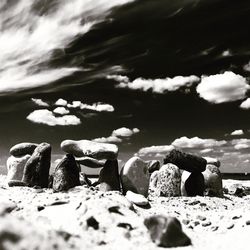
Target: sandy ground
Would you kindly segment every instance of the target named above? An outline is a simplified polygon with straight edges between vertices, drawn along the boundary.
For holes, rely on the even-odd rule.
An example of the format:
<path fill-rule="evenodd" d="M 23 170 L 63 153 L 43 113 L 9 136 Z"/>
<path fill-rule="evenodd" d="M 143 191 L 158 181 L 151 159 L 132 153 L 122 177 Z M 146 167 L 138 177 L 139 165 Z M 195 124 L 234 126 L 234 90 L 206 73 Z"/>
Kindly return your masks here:
<path fill-rule="evenodd" d="M 147 230 L 143 223 L 145 217 L 155 214 L 162 214 L 168 216 L 175 216 L 181 221 L 184 232 L 192 239 L 192 246 L 177 248 L 182 249 L 236 250 L 249 249 L 250 223 L 250 195 L 239 197 L 232 195 L 226 194 L 224 198 L 196 197 L 181 197 L 159 198 L 151 200 L 149 207 L 143 208 L 133 205 L 123 196 L 117 192 L 101 192 L 96 189 L 83 186 L 75 187 L 67 192 L 55 193 L 50 189 L 34 189 L 26 187 L 9 187 L 5 185 L 5 176 L 0 176 L 0 250 L 31 249 L 146 249 L 160 249 L 151 240 Z M 242 184 L 246 190 L 250 191 L 250 181 L 224 180 L 223 186 L 229 188 L 235 184 Z"/>

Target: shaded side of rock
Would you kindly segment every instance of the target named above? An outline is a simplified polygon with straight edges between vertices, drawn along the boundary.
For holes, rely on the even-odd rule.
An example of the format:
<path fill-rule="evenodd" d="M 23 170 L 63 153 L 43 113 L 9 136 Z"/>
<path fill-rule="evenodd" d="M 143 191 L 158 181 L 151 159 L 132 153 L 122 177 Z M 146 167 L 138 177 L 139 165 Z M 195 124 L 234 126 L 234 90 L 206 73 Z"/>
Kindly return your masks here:
<path fill-rule="evenodd" d="M 195 196 L 199 195 L 200 196 L 204 196 L 205 187 L 205 183 L 203 174 L 199 172 L 194 172 L 192 173 L 185 171 L 182 173 L 181 184 L 181 192 L 182 196 Z"/>
<path fill-rule="evenodd" d="M 150 180 L 150 184 L 149 188 L 151 196 L 163 196 L 167 197 L 174 196 L 180 196 L 181 194 L 181 173 L 178 167 L 173 164 L 169 163 L 162 166 L 159 171 L 156 171 L 151 175 Z"/>
<path fill-rule="evenodd" d="M 104 167 L 105 162 L 97 160 L 93 158 L 89 157 L 79 157 L 81 158 L 76 158 L 76 161 L 80 164 L 86 166 L 90 168 L 100 168 Z"/>
<path fill-rule="evenodd" d="M 128 191 L 131 191 L 135 193 L 141 194 L 147 198 L 148 192 L 150 175 L 149 174 L 148 168 L 148 164 L 138 157 L 132 157 L 131 159 L 126 162 L 121 171 L 121 181 L 124 194 Z"/>
<path fill-rule="evenodd" d="M 223 197 L 223 191 L 222 180 L 222 176 L 218 167 L 214 165 L 208 164 L 210 165 L 207 165 L 206 169 L 203 173 L 205 184 L 205 191 L 206 195 L 211 196 L 219 197 Z"/>
<path fill-rule="evenodd" d="M 79 170 L 79 168 L 77 164 L 73 155 L 69 154 L 67 154 L 56 167 L 54 172 L 53 179 L 53 190 L 56 191 L 67 191 L 67 190 L 76 186 L 80 185 Z"/>
<path fill-rule="evenodd" d="M 154 171 L 156 171 L 160 169 L 160 161 L 156 160 L 149 160 L 151 161 L 147 161 L 148 166 L 148 170 L 151 175 Z"/>
<path fill-rule="evenodd" d="M 108 191 L 112 191 L 116 190 L 117 191 L 121 191 L 120 184 L 120 180 L 118 166 L 118 161 L 116 160 L 107 160 L 104 165 L 103 169 L 101 169 L 98 182 L 100 183 L 100 191 L 104 191 L 104 192 Z"/>
<path fill-rule="evenodd" d="M 181 224 L 177 218 L 173 217 L 167 217 L 159 215 L 155 215 L 145 219 L 144 223 L 145 225 L 148 229 L 152 240 L 157 246 L 166 247 L 178 247 L 191 245 L 191 241 L 189 237 L 182 231 L 182 227 Z"/>
<path fill-rule="evenodd" d="M 21 157 L 10 156 L 7 160 L 7 169 L 8 171 L 6 180 L 8 181 L 13 180 L 17 180 L 21 181 L 23 177 L 23 174 L 25 165 L 30 158 L 32 156 L 28 155 L 25 155 Z"/>
<path fill-rule="evenodd" d="M 61 149 L 65 152 L 71 154 L 72 154 L 77 157 L 86 157 L 84 156 L 91 157 L 97 159 L 108 159 L 112 160 L 117 158 L 118 152 L 118 148 L 115 144 L 101 143 L 91 141 L 87 140 L 81 140 L 77 141 L 71 140 L 66 140 L 61 143 Z"/>
<path fill-rule="evenodd" d="M 39 186 L 43 188 L 49 187 L 48 186 L 49 173 L 51 158 L 51 148 L 50 144 L 46 143 L 42 143 L 37 146 L 29 160 L 27 162 L 24 169 L 24 173 L 22 181 L 26 183 L 31 187 L 35 186 Z"/>
<path fill-rule="evenodd" d="M 175 165 L 181 169 L 191 172 L 201 172 L 205 171 L 207 163 L 205 159 L 201 157 L 194 155 L 185 153 L 175 149 L 169 152 L 164 159 L 164 164 L 171 163 Z"/>
<path fill-rule="evenodd" d="M 17 144 L 10 149 L 10 154 L 17 157 L 19 156 L 23 156 L 28 154 L 31 155 L 32 155 L 32 154 L 37 146 L 39 145 L 35 143 L 23 142 L 25 143 L 21 143 Z"/>

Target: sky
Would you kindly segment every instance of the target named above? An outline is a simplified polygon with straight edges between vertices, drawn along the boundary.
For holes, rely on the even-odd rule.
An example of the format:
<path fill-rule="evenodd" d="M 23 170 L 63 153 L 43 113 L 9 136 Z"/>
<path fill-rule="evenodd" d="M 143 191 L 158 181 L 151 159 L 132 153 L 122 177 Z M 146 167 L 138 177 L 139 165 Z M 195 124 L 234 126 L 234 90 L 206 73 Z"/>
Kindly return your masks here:
<path fill-rule="evenodd" d="M 49 142 L 52 146 L 53 161 L 64 156 L 59 144 L 66 139 L 80 140 L 85 139 L 118 144 L 120 165 L 135 154 L 145 159 L 161 159 L 174 147 L 181 150 L 203 156 L 216 157 L 222 161 L 222 172 L 250 172 L 250 88 L 249 84 L 250 64 L 250 38 L 248 29 L 249 25 L 250 4 L 246 1 L 202 0 L 181 0 L 175 1 L 165 0 L 73 0 L 71 1 L 20 0 L 12 2 L 2 1 L 0 5 L 0 44 L 1 50 L 0 63 L 0 164 L 3 171 L 10 147 L 20 142 Z"/>

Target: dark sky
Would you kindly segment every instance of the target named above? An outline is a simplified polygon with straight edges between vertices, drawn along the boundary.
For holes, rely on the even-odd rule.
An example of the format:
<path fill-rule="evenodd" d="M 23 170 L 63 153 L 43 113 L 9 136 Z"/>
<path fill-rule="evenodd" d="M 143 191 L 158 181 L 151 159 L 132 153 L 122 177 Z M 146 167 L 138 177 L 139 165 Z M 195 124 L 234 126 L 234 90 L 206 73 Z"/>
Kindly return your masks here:
<path fill-rule="evenodd" d="M 216 0 L 180 0 L 176 1 L 164 0 L 147 0 L 123 1 L 124 5 L 120 5 L 118 0 L 107 1 L 101 0 L 86 6 L 82 2 L 82 9 L 72 11 L 65 1 L 34 1 L 24 7 L 24 0 L 11 4 L 0 4 L 0 29 L 2 33 L 0 62 L 0 165 L 4 165 L 7 157 L 9 148 L 19 142 L 27 141 L 38 142 L 46 141 L 53 145 L 53 160 L 61 156 L 60 143 L 65 139 L 91 139 L 103 137 L 108 138 L 115 129 L 125 127 L 130 129 L 137 128 L 141 131 L 134 134 L 118 143 L 121 159 L 125 160 L 144 147 L 163 145 L 170 145 L 178 138 L 187 137 L 177 144 L 183 150 L 205 156 L 217 157 L 223 161 L 222 170 L 226 172 L 249 172 L 250 126 L 250 116 L 248 108 L 240 108 L 241 103 L 248 98 L 250 49 L 249 23 L 250 5 L 248 1 Z M 114 112 L 99 112 L 87 109 L 65 107 L 82 122 L 78 125 L 53 126 L 33 120 L 28 120 L 27 116 L 36 110 L 45 109 L 52 112 L 56 107 L 55 102 L 60 98 L 66 99 L 69 104 L 73 101 L 80 101 L 84 104 L 92 105 L 99 102 L 114 106 Z M 174 77 L 181 76 L 188 78 L 193 74 L 199 79 L 194 82 L 187 81 L 180 86 Z M 159 157 L 160 160 L 167 151 L 163 150 L 142 155 L 145 159 Z M 48 103 L 48 107 L 38 106 L 31 98 L 40 99 Z M 107 79 L 109 75 L 128 77 L 123 81 Z M 14 10 L 19 6 L 28 9 L 13 16 Z M 197 144 L 193 138 L 198 137 L 203 139 Z M 229 135 L 236 130 L 244 130 L 235 135 Z M 200 93 L 196 86 L 204 85 Z M 62 117 L 62 115 L 50 113 L 55 117 Z M 71 3 L 79 4 L 80 0 L 75 0 Z M 88 24 L 91 28 L 83 33 Z M 206 139 L 212 139 L 213 144 L 209 143 Z M 225 141 L 219 146 L 215 143 Z M 123 88 L 117 88 L 122 82 Z M 140 78 L 144 79 L 135 85 Z M 217 74 L 219 78 L 212 78 Z"/>

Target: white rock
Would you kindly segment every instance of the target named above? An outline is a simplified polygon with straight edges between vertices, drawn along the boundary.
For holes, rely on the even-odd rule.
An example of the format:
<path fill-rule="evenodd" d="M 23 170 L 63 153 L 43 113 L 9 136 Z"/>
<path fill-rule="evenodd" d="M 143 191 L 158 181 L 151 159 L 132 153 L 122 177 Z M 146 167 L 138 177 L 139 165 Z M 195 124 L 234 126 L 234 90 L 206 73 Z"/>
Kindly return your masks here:
<path fill-rule="evenodd" d="M 142 195 L 141 194 L 137 194 L 131 191 L 127 191 L 126 195 L 125 197 L 131 202 L 136 205 L 140 206 L 144 206 L 149 204 L 148 200 Z"/>

